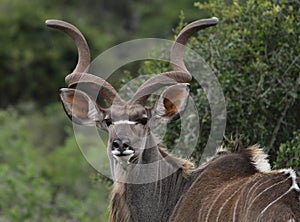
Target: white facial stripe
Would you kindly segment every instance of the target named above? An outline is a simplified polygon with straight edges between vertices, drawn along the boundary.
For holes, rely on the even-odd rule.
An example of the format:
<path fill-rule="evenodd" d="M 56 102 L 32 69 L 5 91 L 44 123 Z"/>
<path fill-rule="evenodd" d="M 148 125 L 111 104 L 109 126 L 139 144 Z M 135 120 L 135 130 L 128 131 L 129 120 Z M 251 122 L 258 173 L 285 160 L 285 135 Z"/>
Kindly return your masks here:
<path fill-rule="evenodd" d="M 112 125 L 126 124 L 133 125 L 137 124 L 137 122 L 126 120 L 120 120 L 112 123 L 114 124 Z"/>

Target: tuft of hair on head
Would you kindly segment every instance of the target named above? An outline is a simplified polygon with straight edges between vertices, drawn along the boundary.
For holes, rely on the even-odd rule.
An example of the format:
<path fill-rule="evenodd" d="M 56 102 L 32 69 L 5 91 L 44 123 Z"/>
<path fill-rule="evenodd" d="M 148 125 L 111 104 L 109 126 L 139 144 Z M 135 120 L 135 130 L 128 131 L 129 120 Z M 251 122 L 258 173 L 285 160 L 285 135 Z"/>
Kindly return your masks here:
<path fill-rule="evenodd" d="M 258 144 L 251 146 L 246 149 L 248 151 L 250 155 L 250 159 L 252 163 L 259 172 L 265 172 L 263 173 L 270 172 L 271 170 L 271 166 L 268 159 L 268 156 Z"/>

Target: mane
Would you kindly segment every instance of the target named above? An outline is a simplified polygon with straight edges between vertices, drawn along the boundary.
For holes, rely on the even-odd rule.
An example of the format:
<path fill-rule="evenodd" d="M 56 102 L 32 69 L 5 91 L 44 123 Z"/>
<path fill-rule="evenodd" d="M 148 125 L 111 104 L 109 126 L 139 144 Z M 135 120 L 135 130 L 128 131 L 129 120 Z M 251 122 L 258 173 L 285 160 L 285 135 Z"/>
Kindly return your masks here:
<path fill-rule="evenodd" d="M 271 166 L 268 159 L 268 156 L 258 144 L 256 144 L 246 148 L 239 152 L 256 170 L 258 172 L 270 172 L 271 170 Z M 182 172 L 185 177 L 189 176 L 194 169 L 195 171 L 195 165 L 191 161 L 182 158 L 176 157 L 168 153 L 168 151 L 164 147 L 159 144 L 158 143 L 158 147 L 159 151 L 163 158 L 168 157 L 170 161 L 174 162 L 181 170 L 182 168 Z M 215 155 L 207 160 L 203 165 L 204 166 L 208 163 L 224 155 L 233 154 L 225 148 L 223 147 L 219 147 L 221 148 L 218 148 Z M 200 164 L 199 169 L 203 168 Z"/>
<path fill-rule="evenodd" d="M 163 146 L 159 145 L 158 146 L 159 151 L 163 158 L 169 157 L 168 158 L 168 160 L 172 161 L 174 163 L 178 166 L 178 168 L 182 169 L 182 173 L 184 177 L 185 177 L 189 176 L 194 168 L 195 168 L 194 163 L 193 163 L 190 161 L 189 160 L 177 157 L 174 156 L 168 153 L 168 152 Z"/>
<path fill-rule="evenodd" d="M 110 205 L 110 222 L 114 222 L 118 220 L 117 219 L 125 222 L 126 221 L 130 221 L 130 216 L 131 218 L 130 212 L 127 205 L 124 197 L 125 193 L 125 189 L 123 184 L 116 182 L 115 182 L 113 186 L 113 188 Z"/>
<path fill-rule="evenodd" d="M 235 153 L 237 153 L 244 157 L 252 166 L 254 166 L 258 173 L 259 172 L 265 173 L 271 171 L 271 166 L 268 159 L 268 156 L 258 144 L 256 144 L 237 152 L 231 152 L 226 149 L 227 148 L 222 147 L 218 148 L 215 157 L 212 157 L 212 159 L 218 158 L 220 156 Z"/>
<path fill-rule="evenodd" d="M 270 172 L 271 170 L 271 166 L 268 159 L 268 156 L 259 145 L 257 145 L 257 144 L 247 148 L 246 150 L 249 154 L 250 155 L 250 159 L 252 163 L 259 172 Z"/>

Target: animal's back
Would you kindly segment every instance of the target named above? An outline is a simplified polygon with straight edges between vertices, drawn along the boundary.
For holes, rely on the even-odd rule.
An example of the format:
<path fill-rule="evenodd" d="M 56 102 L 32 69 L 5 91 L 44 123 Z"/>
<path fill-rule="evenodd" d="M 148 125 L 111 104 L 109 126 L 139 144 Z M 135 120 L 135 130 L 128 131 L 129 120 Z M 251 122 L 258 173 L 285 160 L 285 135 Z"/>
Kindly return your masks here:
<path fill-rule="evenodd" d="M 294 171 L 288 170 L 261 172 L 261 170 L 268 167 L 262 165 L 258 166 L 256 161 L 261 161 L 260 164 L 268 164 L 262 160 L 266 157 L 262 156 L 255 159 L 255 155 L 261 155 L 255 146 L 240 153 L 225 154 L 215 158 L 201 170 L 197 178 L 191 187 L 185 194 L 177 206 L 172 216 L 170 221 L 199 221 L 204 222 L 209 221 L 211 222 L 222 221 L 226 222 L 231 221 L 241 221 L 245 222 L 262 221 L 281 221 L 300 221 L 300 192 Z"/>

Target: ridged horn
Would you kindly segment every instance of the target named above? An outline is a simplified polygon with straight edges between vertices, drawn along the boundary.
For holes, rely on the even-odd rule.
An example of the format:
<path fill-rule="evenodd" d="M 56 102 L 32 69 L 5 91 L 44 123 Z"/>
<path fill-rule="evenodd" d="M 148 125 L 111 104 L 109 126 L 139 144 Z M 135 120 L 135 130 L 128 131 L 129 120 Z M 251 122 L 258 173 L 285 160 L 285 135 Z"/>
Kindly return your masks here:
<path fill-rule="evenodd" d="M 189 83 L 192 79 L 191 75 L 187 69 L 184 63 L 183 56 L 185 45 L 190 37 L 195 33 L 200 30 L 218 24 L 218 19 L 214 17 L 213 18 L 207 19 L 198 20 L 188 25 L 182 29 L 175 41 L 172 47 L 170 57 L 171 57 L 170 62 L 171 62 L 173 71 L 162 73 L 151 78 L 141 85 L 131 100 L 131 103 L 138 103 L 144 105 L 151 94 L 161 88 L 165 86 L 172 85 L 179 83 Z"/>
<path fill-rule="evenodd" d="M 98 76 L 86 73 L 87 69 L 90 64 L 90 53 L 88 45 L 82 33 L 74 26 L 69 23 L 59 20 L 47 20 L 46 23 L 47 26 L 58 29 L 64 32 L 69 35 L 74 42 L 77 48 L 78 52 L 78 62 L 75 68 L 72 73 L 66 76 L 65 80 L 68 86 L 74 88 L 78 86 L 80 90 L 84 91 L 93 98 L 97 101 L 98 93 L 111 105 L 113 103 L 118 103 L 123 102 L 115 89 L 105 80 Z"/>

